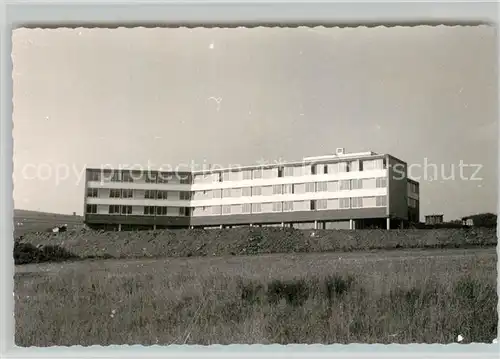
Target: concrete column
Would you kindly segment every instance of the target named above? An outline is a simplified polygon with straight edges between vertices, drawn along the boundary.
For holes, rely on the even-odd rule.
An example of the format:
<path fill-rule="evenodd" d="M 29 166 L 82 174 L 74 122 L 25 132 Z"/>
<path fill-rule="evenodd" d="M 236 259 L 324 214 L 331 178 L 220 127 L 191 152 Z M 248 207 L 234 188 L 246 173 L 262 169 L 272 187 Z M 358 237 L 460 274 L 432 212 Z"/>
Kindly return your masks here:
<path fill-rule="evenodd" d="M 353 230 L 354 228 L 354 220 L 352 219 L 350 219 L 350 225 L 349 226 L 350 230 Z"/>
<path fill-rule="evenodd" d="M 118 224 L 118 231 L 121 231 L 121 224 Z"/>
<path fill-rule="evenodd" d="M 284 222 L 281 222 L 281 226 L 283 229 L 284 225 Z"/>
<path fill-rule="evenodd" d="M 223 227 L 223 225 L 220 225 L 220 229 L 224 228 Z"/>
<path fill-rule="evenodd" d="M 386 229 L 389 230 L 390 228 L 390 218 L 387 218 L 386 221 Z"/>
<path fill-rule="evenodd" d="M 153 225 L 153 230 L 156 230 L 157 228 L 156 224 Z"/>
<path fill-rule="evenodd" d="M 400 225 L 400 229 L 404 229 L 404 220 L 401 220 Z"/>
<path fill-rule="evenodd" d="M 316 219 L 314 222 L 314 229 L 318 229 L 318 222 Z"/>

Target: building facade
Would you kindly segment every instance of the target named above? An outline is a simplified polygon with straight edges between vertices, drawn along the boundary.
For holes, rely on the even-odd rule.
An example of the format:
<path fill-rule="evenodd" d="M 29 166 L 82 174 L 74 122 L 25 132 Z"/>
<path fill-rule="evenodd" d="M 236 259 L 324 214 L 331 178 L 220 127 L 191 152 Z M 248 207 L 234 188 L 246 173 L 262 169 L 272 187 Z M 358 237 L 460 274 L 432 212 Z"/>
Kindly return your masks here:
<path fill-rule="evenodd" d="M 444 215 L 442 214 L 435 214 L 431 215 L 426 215 L 425 218 L 425 224 L 428 225 L 438 225 L 443 224 L 444 220 Z"/>
<path fill-rule="evenodd" d="M 85 223 L 91 227 L 115 230 L 166 228 L 195 228 L 245 226 L 284 226 L 300 228 L 343 228 L 347 229 L 378 228 L 399 228 L 419 220 L 419 183 L 407 178 L 406 163 L 388 154 L 377 154 L 373 152 L 348 153 L 338 148 L 335 155 L 306 157 L 302 161 L 268 165 L 186 172 L 177 172 L 87 169 L 85 185 Z"/>

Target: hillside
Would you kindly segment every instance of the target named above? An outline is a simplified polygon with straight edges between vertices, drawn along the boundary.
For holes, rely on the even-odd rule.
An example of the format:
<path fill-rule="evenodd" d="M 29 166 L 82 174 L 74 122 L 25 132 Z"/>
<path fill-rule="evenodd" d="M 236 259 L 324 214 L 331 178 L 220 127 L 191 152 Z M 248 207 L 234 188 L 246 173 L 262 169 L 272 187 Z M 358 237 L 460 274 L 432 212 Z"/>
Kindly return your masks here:
<path fill-rule="evenodd" d="M 37 253 L 44 250 L 66 258 L 132 258 L 252 255 L 278 253 L 333 252 L 400 249 L 459 248 L 497 245 L 496 229 L 487 228 L 467 229 L 399 230 L 302 230 L 287 228 L 233 228 L 235 229 L 187 230 L 167 230 L 132 232 L 105 232 L 80 229 L 56 234 L 50 233 L 26 234 L 19 246 L 25 258 L 31 249 L 36 257 L 47 258 L 47 253 Z"/>
<path fill-rule="evenodd" d="M 13 219 L 14 223 L 14 233 L 15 237 L 31 232 L 43 232 L 54 226 L 58 225 L 67 224 L 69 228 L 77 228 L 83 224 L 83 216 L 77 216 L 62 214 L 24 210 L 14 209 L 14 215 Z"/>

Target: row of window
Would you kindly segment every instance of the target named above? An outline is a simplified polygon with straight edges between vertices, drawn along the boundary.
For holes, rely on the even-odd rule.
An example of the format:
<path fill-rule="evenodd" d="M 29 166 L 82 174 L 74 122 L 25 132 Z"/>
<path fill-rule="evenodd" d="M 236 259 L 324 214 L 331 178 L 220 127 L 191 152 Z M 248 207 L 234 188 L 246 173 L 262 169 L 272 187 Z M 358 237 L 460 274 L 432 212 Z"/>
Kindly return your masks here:
<path fill-rule="evenodd" d="M 145 206 L 142 212 L 137 214 L 149 215 L 166 216 L 168 215 L 173 216 L 190 216 L 190 208 L 186 207 L 177 207 L 155 206 Z M 109 205 L 107 214 L 126 215 L 133 215 L 132 206 L 128 205 Z M 98 212 L 96 204 L 88 204 L 86 207 L 86 213 L 91 214 L 97 214 Z"/>
<path fill-rule="evenodd" d="M 169 192 L 175 192 L 179 193 L 179 200 L 190 200 L 192 192 L 184 191 L 176 191 L 154 190 L 144 190 L 144 199 L 158 199 L 165 200 L 169 198 Z M 109 189 L 109 198 L 133 198 L 133 189 Z M 99 188 L 87 188 L 87 197 L 95 198 L 99 197 Z"/>
<path fill-rule="evenodd" d="M 168 183 L 170 182 L 184 184 L 190 184 L 191 182 L 190 176 L 185 174 L 183 175 L 178 174 L 166 173 L 158 172 L 160 173 L 143 172 L 119 171 L 115 171 L 108 173 L 104 172 L 92 171 L 89 175 L 89 181 L 102 181 L 107 180 L 113 182 L 129 182 L 131 183 L 143 179 L 147 183 Z"/>
<path fill-rule="evenodd" d="M 295 201 L 243 204 L 210 206 L 202 207 L 196 207 L 192 210 L 194 216 L 242 214 L 276 212 L 303 211 L 314 210 L 341 209 L 359 208 L 382 207 L 387 206 L 387 196 L 374 196 L 372 197 L 358 197 L 334 199 L 309 200 L 305 201 Z"/>
<path fill-rule="evenodd" d="M 383 169 L 387 168 L 385 159 L 377 159 L 375 160 L 356 160 L 326 164 L 319 164 L 288 166 L 283 166 L 271 168 L 260 168 L 252 170 L 238 170 L 194 175 L 194 183 L 213 182 L 218 182 L 283 177 L 350 172 L 364 171 L 378 169 Z M 97 181 L 108 180 L 112 182 L 132 182 L 142 179 L 147 183 L 167 183 L 173 181 L 177 183 L 186 184 L 192 183 L 190 174 L 177 174 L 170 172 L 151 172 L 129 171 L 125 170 L 119 171 L 117 170 L 109 172 L 91 171 L 89 177 L 89 181 Z"/>
<path fill-rule="evenodd" d="M 287 177 L 322 174 L 330 174 L 348 172 L 364 171 L 387 168 L 385 159 L 379 159 L 375 160 L 363 160 L 365 161 L 356 160 L 345 162 L 341 162 L 326 164 L 315 164 L 304 166 L 284 166 L 272 168 L 261 168 L 250 170 L 227 171 L 208 174 L 202 174 L 194 175 L 194 183 L 221 182 L 260 179 L 264 179 Z"/>
<path fill-rule="evenodd" d="M 318 192 L 333 192 L 349 190 L 375 188 L 386 188 L 386 177 L 379 177 L 381 178 L 344 180 L 338 181 L 316 182 L 297 184 L 287 184 L 221 189 L 209 190 L 193 192 L 183 191 L 179 191 L 179 200 L 191 200 L 194 194 L 195 199 L 222 198 L 259 196 L 289 194 L 296 194 Z M 169 193 L 174 191 L 156 190 L 144 190 L 144 199 L 158 199 L 165 200 L 169 198 Z M 110 189 L 109 198 L 133 198 L 133 189 Z M 88 188 L 87 193 L 87 197 L 99 198 L 99 192 L 97 188 Z"/>
<path fill-rule="evenodd" d="M 248 187 L 208 190 L 195 192 L 194 199 L 219 198 L 242 197 L 288 194 L 296 194 L 318 192 L 333 192 L 360 189 L 384 188 L 388 185 L 386 177 L 379 178 L 344 180 L 336 181 L 316 182 L 296 184 L 286 184 Z"/>
<path fill-rule="evenodd" d="M 301 201 L 296 201 L 244 204 L 197 207 L 193 208 L 193 215 L 216 215 L 243 214 L 273 212 L 303 211 L 312 210 L 341 209 L 372 207 L 383 207 L 387 205 L 387 196 L 376 196 L 374 197 L 358 197 L 334 199 L 328 199 Z M 146 206 L 145 206 L 141 214 L 148 216 L 154 215 L 161 216 L 189 216 L 191 209 L 187 207 Z M 108 210 L 108 214 L 132 215 L 132 206 L 128 205 L 109 205 Z M 88 204 L 86 210 L 88 214 L 97 214 L 97 204 Z"/>

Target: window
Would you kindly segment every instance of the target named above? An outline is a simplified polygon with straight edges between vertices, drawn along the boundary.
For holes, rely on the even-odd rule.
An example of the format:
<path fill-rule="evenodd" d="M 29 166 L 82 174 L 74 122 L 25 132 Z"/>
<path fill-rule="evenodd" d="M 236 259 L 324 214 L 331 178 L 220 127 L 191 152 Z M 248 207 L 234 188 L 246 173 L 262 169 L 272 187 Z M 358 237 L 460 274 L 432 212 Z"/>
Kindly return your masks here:
<path fill-rule="evenodd" d="M 190 208 L 186 207 L 179 207 L 179 216 L 190 216 Z"/>
<path fill-rule="evenodd" d="M 91 214 L 96 214 L 97 212 L 97 205 L 95 204 L 87 204 L 86 209 L 86 213 Z"/>
<path fill-rule="evenodd" d="M 243 189 L 241 188 L 232 188 L 231 191 L 231 197 L 235 198 L 242 197 L 242 195 Z"/>
<path fill-rule="evenodd" d="M 363 188 L 363 184 L 362 179 L 354 179 L 352 180 L 351 181 L 351 189 L 361 189 Z"/>
<path fill-rule="evenodd" d="M 132 198 L 133 196 L 133 190 L 131 189 L 122 189 L 121 192 L 121 198 Z"/>
<path fill-rule="evenodd" d="M 242 213 L 250 213 L 252 208 L 251 204 L 249 203 L 244 203 L 242 206 Z"/>
<path fill-rule="evenodd" d="M 124 171 L 122 174 L 122 181 L 125 182 L 133 182 L 133 179 L 130 171 Z"/>
<path fill-rule="evenodd" d="M 327 201 L 326 199 L 322 199 L 320 200 L 316 200 L 316 209 L 318 210 L 322 210 L 327 209 Z"/>
<path fill-rule="evenodd" d="M 121 206 L 121 214 L 124 215 L 128 215 L 132 214 L 132 206 Z"/>
<path fill-rule="evenodd" d="M 119 214 L 120 212 L 120 206 L 118 205 L 110 205 L 109 208 L 109 214 Z"/>
<path fill-rule="evenodd" d="M 379 188 L 385 188 L 387 185 L 387 178 L 385 177 L 380 177 L 376 178 L 376 187 Z"/>
<path fill-rule="evenodd" d="M 377 196 L 376 199 L 376 206 L 378 207 L 382 207 L 387 205 L 387 197 L 385 196 Z"/>
<path fill-rule="evenodd" d="M 350 161 L 348 164 L 348 172 L 352 172 L 359 171 L 359 161 L 355 160 L 354 161 Z"/>
<path fill-rule="evenodd" d="M 282 203 L 280 202 L 274 202 L 273 205 L 273 212 L 282 212 Z"/>
<path fill-rule="evenodd" d="M 310 210 L 316 210 L 316 202 L 315 200 L 311 200 L 310 203 Z"/>
<path fill-rule="evenodd" d="M 283 167 L 279 167 L 278 170 L 278 177 L 283 177 L 284 175 L 284 171 Z"/>
<path fill-rule="evenodd" d="M 291 177 L 289 176 L 294 176 L 294 167 L 285 167 L 284 170 L 284 176 Z"/>
<path fill-rule="evenodd" d="M 120 180 L 120 173 L 117 171 L 113 171 L 111 178 L 111 181 L 114 182 L 119 182 Z"/>
<path fill-rule="evenodd" d="M 323 172 L 324 170 L 324 174 L 328 174 L 328 166 L 326 163 L 324 166 Z"/>
<path fill-rule="evenodd" d="M 283 186 L 281 185 L 273 185 L 273 193 L 274 195 L 281 194 L 282 194 Z"/>
<path fill-rule="evenodd" d="M 327 202 L 327 209 L 339 209 L 339 199 L 328 199 Z"/>
<path fill-rule="evenodd" d="M 101 173 L 96 171 L 92 171 L 94 172 L 90 172 L 90 176 L 89 181 L 101 181 Z"/>
<path fill-rule="evenodd" d="M 261 203 L 253 203 L 252 206 L 252 213 L 260 213 L 262 211 L 262 207 Z"/>
<path fill-rule="evenodd" d="M 191 200 L 191 192 L 185 191 L 181 191 L 180 194 L 180 200 Z"/>
<path fill-rule="evenodd" d="M 155 207 L 153 206 L 145 206 L 144 209 L 144 215 L 155 215 Z"/>
<path fill-rule="evenodd" d="M 229 205 L 226 205 L 222 206 L 222 212 L 224 215 L 228 215 L 231 214 L 231 206 Z"/>
<path fill-rule="evenodd" d="M 168 183 L 169 181 L 172 177 L 171 175 L 165 172 L 159 172 L 157 176 L 157 183 Z"/>
<path fill-rule="evenodd" d="M 350 181 L 348 180 L 341 180 L 340 183 L 340 189 L 341 191 L 346 190 L 350 190 Z"/>
<path fill-rule="evenodd" d="M 317 192 L 326 192 L 327 190 L 327 182 L 317 182 L 316 184 L 316 188 Z"/>
<path fill-rule="evenodd" d="M 340 198 L 339 203 L 339 208 L 344 209 L 350 208 L 350 198 Z"/>
<path fill-rule="evenodd" d="M 363 198 L 361 197 L 354 197 L 352 198 L 351 199 L 351 208 L 362 208 L 363 206 Z"/>
<path fill-rule="evenodd" d="M 156 191 L 152 190 L 146 190 L 144 196 L 145 199 L 156 199 Z"/>
<path fill-rule="evenodd" d="M 289 201 L 290 202 L 283 202 L 283 211 L 293 211 L 293 202 Z"/>
<path fill-rule="evenodd" d="M 161 216 L 166 216 L 167 214 L 167 207 L 165 206 L 160 206 L 156 207 L 156 215 Z"/>
<path fill-rule="evenodd" d="M 213 191 L 213 198 L 221 198 L 222 191 L 220 190 L 222 189 L 216 189 L 214 190 Z"/>
<path fill-rule="evenodd" d="M 110 189 L 110 198 L 120 198 L 121 193 L 120 189 Z"/>
<path fill-rule="evenodd" d="M 262 191 L 261 187 L 252 187 L 252 196 L 258 196 L 262 195 Z"/>
<path fill-rule="evenodd" d="M 222 211 L 222 207 L 220 206 L 212 206 L 212 214 L 215 215 L 221 215 Z"/>
<path fill-rule="evenodd" d="M 229 188 L 225 189 L 223 189 L 222 196 L 223 198 L 227 198 L 231 197 L 231 189 Z"/>
<path fill-rule="evenodd" d="M 417 200 L 416 200 L 412 198 L 408 198 L 408 203 L 409 207 L 416 208 L 417 206 Z"/>
<path fill-rule="evenodd" d="M 315 183 L 306 183 L 305 186 L 306 189 L 304 190 L 307 192 L 315 192 Z"/>
<path fill-rule="evenodd" d="M 358 164 L 358 169 L 359 171 L 363 171 L 363 161 L 359 161 Z"/>
<path fill-rule="evenodd" d="M 263 174 L 263 170 L 261 169 L 256 169 L 254 170 L 253 171 L 253 179 L 261 179 Z"/>
<path fill-rule="evenodd" d="M 242 188 L 242 195 L 243 197 L 247 197 L 252 195 L 252 188 L 250 187 L 246 187 Z"/>
<path fill-rule="evenodd" d="M 158 191 L 156 192 L 157 198 L 157 199 L 162 200 L 166 200 L 168 197 L 168 191 Z"/>
<path fill-rule="evenodd" d="M 283 187 L 283 194 L 292 194 L 294 193 L 293 190 L 294 189 L 293 184 L 284 184 Z"/>
<path fill-rule="evenodd" d="M 87 191 L 87 197 L 98 197 L 98 189 L 96 188 L 88 188 Z"/>
<path fill-rule="evenodd" d="M 328 173 L 338 173 L 339 171 L 339 164 L 337 163 L 331 163 L 327 165 L 328 171 Z"/>
<path fill-rule="evenodd" d="M 146 172 L 145 175 L 146 175 L 145 182 L 148 183 L 155 183 L 157 182 L 157 178 L 156 174 L 154 174 L 150 172 Z"/>
<path fill-rule="evenodd" d="M 312 175 L 316 175 L 317 173 L 316 165 L 311 165 L 311 173 Z"/>
<path fill-rule="evenodd" d="M 223 182 L 230 181 L 230 172 L 224 172 L 223 175 L 223 181 L 225 181 Z"/>
<path fill-rule="evenodd" d="M 180 179 L 180 184 L 189 184 L 191 183 L 190 176 L 186 174 L 182 175 L 179 175 Z"/>
<path fill-rule="evenodd" d="M 330 192 L 337 192 L 339 189 L 339 182 L 337 181 L 331 181 L 327 182 L 327 191 Z"/>
<path fill-rule="evenodd" d="M 252 171 L 248 170 L 244 170 L 243 173 L 243 180 L 251 180 L 252 178 Z"/>

